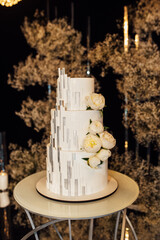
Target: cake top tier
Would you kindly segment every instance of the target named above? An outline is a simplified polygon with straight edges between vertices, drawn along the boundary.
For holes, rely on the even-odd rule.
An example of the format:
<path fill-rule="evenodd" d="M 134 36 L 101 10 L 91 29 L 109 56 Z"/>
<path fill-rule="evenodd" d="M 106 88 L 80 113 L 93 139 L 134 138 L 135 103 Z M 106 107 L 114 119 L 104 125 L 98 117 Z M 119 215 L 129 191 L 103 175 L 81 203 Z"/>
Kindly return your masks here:
<path fill-rule="evenodd" d="M 85 97 L 90 95 L 90 94 L 94 92 L 94 79 L 92 78 L 73 78 L 67 77 L 67 74 L 65 74 L 65 70 L 64 67 L 61 71 L 61 69 L 58 69 L 59 76 L 57 82 L 57 92 L 56 105 L 58 108 L 61 104 L 62 105 L 64 106 L 66 110 L 86 110 L 86 108 Z"/>

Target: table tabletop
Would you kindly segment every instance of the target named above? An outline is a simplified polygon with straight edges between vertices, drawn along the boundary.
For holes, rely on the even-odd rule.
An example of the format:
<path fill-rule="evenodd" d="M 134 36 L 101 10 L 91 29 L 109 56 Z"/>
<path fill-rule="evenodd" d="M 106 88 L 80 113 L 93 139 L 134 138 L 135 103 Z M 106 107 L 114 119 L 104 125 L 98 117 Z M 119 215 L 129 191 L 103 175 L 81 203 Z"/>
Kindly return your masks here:
<path fill-rule="evenodd" d="M 103 199 L 94 201 L 78 203 L 73 202 L 71 203 L 67 202 L 63 202 L 57 201 L 44 197 L 37 192 L 36 187 L 36 183 L 42 178 L 46 176 L 46 171 L 42 171 L 31 175 L 27 177 L 22 180 L 15 186 L 13 194 L 15 199 L 20 206 L 29 211 L 36 214 L 50 218 L 63 219 L 86 219 L 102 217 L 106 216 L 124 209 L 133 203 L 137 198 L 139 194 L 139 188 L 137 184 L 134 180 L 127 176 L 121 173 L 109 169 L 109 175 L 115 179 L 116 179 L 118 183 L 118 187 L 116 191 L 111 195 Z"/>

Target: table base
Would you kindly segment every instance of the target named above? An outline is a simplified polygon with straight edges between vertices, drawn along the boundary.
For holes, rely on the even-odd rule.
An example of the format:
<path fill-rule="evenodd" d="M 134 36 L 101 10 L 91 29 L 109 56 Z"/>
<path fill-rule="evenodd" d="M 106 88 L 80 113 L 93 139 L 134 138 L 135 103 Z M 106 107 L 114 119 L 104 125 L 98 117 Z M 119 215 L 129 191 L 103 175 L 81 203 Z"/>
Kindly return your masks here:
<path fill-rule="evenodd" d="M 24 236 L 21 240 L 25 240 L 29 238 L 30 236 L 34 235 L 36 240 L 40 240 L 39 239 L 37 232 L 51 225 L 53 225 L 54 228 L 59 237 L 59 239 L 63 240 L 63 238 L 55 225 L 56 223 L 68 220 L 69 232 L 69 240 L 72 240 L 71 225 L 71 219 L 55 219 L 48 222 L 37 227 L 35 227 L 31 216 L 28 210 L 25 209 L 25 211 L 29 219 L 32 229 L 31 231 Z M 134 236 L 135 240 L 138 240 L 136 233 L 126 213 L 127 211 L 127 209 L 125 209 L 120 211 L 117 214 L 115 229 L 114 236 L 114 240 L 117 240 L 118 229 L 120 220 L 120 215 L 122 214 L 123 216 L 122 221 L 121 236 L 120 240 L 124 240 L 125 228 L 126 220 L 129 225 Z M 93 235 L 93 231 L 94 227 L 93 228 L 94 219 L 96 218 L 91 218 L 90 221 L 89 231 L 88 240 L 92 240 Z"/>

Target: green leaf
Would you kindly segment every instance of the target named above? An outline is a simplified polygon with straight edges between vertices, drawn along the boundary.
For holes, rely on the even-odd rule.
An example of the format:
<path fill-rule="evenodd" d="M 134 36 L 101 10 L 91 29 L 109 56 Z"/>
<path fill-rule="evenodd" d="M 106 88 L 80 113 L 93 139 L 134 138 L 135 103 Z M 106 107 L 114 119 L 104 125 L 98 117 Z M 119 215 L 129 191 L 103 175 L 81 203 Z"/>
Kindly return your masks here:
<path fill-rule="evenodd" d="M 97 133 L 95 134 L 99 137 L 101 136 Z"/>
<path fill-rule="evenodd" d="M 82 158 L 83 160 L 88 161 L 89 158 Z"/>
<path fill-rule="evenodd" d="M 91 125 L 92 121 L 90 118 L 90 123 Z"/>
<path fill-rule="evenodd" d="M 101 160 L 99 165 L 102 165 L 103 164 L 103 160 L 102 162 Z"/>
<path fill-rule="evenodd" d="M 101 151 L 102 147 L 101 147 L 99 151 L 96 153 L 99 153 Z"/>
<path fill-rule="evenodd" d="M 88 105 L 86 110 L 92 110 L 90 106 L 89 107 Z"/>
<path fill-rule="evenodd" d="M 86 135 L 88 135 L 90 133 L 88 132 Z"/>
<path fill-rule="evenodd" d="M 103 109 L 102 109 L 100 110 L 99 110 L 102 116 L 103 116 Z"/>

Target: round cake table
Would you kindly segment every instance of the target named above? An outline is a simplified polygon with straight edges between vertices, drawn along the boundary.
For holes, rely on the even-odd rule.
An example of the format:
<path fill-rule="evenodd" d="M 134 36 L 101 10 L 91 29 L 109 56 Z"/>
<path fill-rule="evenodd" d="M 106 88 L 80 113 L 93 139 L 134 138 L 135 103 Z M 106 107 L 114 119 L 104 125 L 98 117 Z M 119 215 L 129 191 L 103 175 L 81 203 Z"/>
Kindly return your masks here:
<path fill-rule="evenodd" d="M 21 181 L 15 186 L 13 194 L 15 199 L 20 206 L 25 210 L 27 215 L 29 219 L 33 230 L 26 234 L 22 239 L 23 240 L 28 238 L 34 234 L 36 239 L 39 240 L 37 232 L 42 229 L 50 225 L 53 225 L 60 239 L 63 239 L 61 235 L 56 227 L 55 223 L 61 221 L 68 220 L 69 228 L 69 239 L 72 240 L 71 229 L 71 220 L 75 220 L 90 219 L 89 238 L 91 240 L 93 233 L 93 219 L 103 217 L 117 212 L 117 217 L 115 227 L 114 240 L 118 239 L 117 238 L 117 234 L 120 216 L 120 214 L 123 214 L 122 223 L 121 236 L 121 240 L 124 239 L 125 224 L 126 220 L 130 226 L 134 236 L 136 240 L 137 238 L 135 231 L 131 223 L 126 214 L 126 208 L 134 202 L 137 198 L 139 193 L 139 189 L 137 183 L 126 175 L 120 173 L 115 171 L 109 170 L 109 175 L 115 179 L 118 183 L 118 187 L 116 191 L 111 195 L 103 199 L 94 201 L 79 203 L 72 203 L 56 201 L 42 196 L 37 192 L 36 188 L 36 184 L 39 180 L 45 176 L 46 171 L 39 172 L 31 175 L 25 178 Z M 42 225 L 35 227 L 32 219 L 30 213 L 32 213 L 40 215 L 50 219 L 50 221 Z"/>

